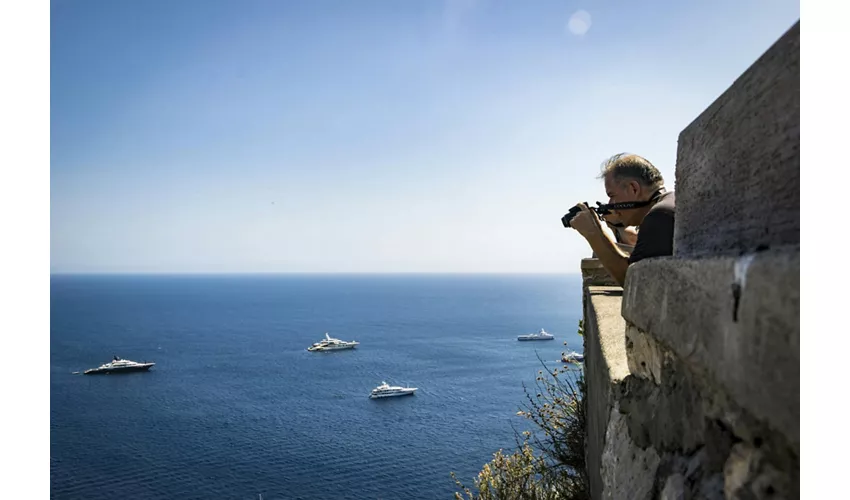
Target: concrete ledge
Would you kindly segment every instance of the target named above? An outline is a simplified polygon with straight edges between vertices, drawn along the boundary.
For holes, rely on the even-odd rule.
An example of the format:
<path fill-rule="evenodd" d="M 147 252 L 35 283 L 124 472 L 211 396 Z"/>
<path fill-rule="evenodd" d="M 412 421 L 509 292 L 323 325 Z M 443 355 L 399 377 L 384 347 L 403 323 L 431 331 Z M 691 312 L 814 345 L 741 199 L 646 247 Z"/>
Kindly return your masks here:
<path fill-rule="evenodd" d="M 602 461 L 609 418 L 614 404 L 614 387 L 629 374 L 625 343 L 625 322 L 620 314 L 621 309 L 622 289 L 618 287 L 606 286 L 585 287 L 584 300 L 585 308 L 584 315 L 585 373 L 587 388 L 587 465 L 590 481 L 591 498 L 602 498 L 603 486 L 601 475 Z"/>
<path fill-rule="evenodd" d="M 619 287 L 619 284 L 615 281 L 597 258 L 586 258 L 581 260 L 581 269 L 583 280 L 583 285 L 586 289 L 589 286 L 612 286 Z"/>
<path fill-rule="evenodd" d="M 617 383 L 630 374 L 626 355 L 625 336 L 625 321 L 621 314 L 622 305 L 623 289 L 616 286 L 592 286 L 587 288 L 588 321 L 595 325 L 594 332 L 599 345 L 601 355 L 600 359 L 604 361 L 606 369 L 606 383 Z"/>
<path fill-rule="evenodd" d="M 631 266 L 627 276 L 622 309 L 625 319 L 666 346 L 695 371 L 717 382 L 738 405 L 785 436 L 795 451 L 799 454 L 799 245 L 734 258 L 688 259 L 667 258 L 649 259 Z"/>
<path fill-rule="evenodd" d="M 800 27 L 798 21 L 691 124 L 679 135 L 676 171 L 676 209 L 674 256 L 733 255 L 741 251 L 753 251 L 760 247 L 793 244 L 800 242 L 800 146 L 799 142 L 800 116 Z"/>

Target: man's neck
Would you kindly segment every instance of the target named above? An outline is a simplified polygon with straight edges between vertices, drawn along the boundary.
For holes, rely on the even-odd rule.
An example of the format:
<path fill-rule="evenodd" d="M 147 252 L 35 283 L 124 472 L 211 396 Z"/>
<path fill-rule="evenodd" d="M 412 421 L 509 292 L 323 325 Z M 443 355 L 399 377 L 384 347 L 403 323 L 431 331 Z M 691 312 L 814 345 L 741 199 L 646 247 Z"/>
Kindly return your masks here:
<path fill-rule="evenodd" d="M 662 194 L 666 192 L 666 189 L 662 186 L 660 186 L 650 191 L 648 197 L 641 201 L 648 201 L 652 202 L 643 207 L 637 209 L 637 215 L 640 221 L 641 222 L 637 224 L 639 227 L 645 217 L 656 203 L 660 200 Z"/>
<path fill-rule="evenodd" d="M 640 226 L 654 204 L 654 203 L 638 209 L 636 209 L 638 212 L 637 216 L 640 222 L 636 226 Z"/>

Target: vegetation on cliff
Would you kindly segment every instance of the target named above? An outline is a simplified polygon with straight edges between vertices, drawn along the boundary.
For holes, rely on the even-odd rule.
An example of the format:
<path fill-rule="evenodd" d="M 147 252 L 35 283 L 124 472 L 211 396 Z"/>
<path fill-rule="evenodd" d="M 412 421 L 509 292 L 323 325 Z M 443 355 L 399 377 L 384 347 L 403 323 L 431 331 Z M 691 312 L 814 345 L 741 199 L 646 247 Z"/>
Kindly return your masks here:
<path fill-rule="evenodd" d="M 474 482 L 474 488 L 465 487 L 452 472 L 453 479 L 462 492 L 455 492 L 456 500 L 506 500 L 511 499 L 546 500 L 575 500 L 588 498 L 588 479 L 585 462 L 586 413 L 585 406 L 585 384 L 582 372 L 563 368 L 551 370 L 541 361 L 545 370 L 539 371 L 536 381 L 536 391 L 525 390 L 527 400 L 517 414 L 526 418 L 532 423 L 533 430 L 517 433 L 517 449 L 510 454 L 506 454 L 501 450 L 495 453 L 493 460 L 484 465 Z"/>

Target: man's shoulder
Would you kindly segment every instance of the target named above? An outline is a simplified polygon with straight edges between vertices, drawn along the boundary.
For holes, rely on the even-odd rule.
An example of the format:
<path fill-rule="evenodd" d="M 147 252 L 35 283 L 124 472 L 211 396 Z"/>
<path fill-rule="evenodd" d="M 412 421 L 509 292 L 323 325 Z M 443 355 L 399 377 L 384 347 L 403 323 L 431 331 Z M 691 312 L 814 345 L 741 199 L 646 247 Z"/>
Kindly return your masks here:
<path fill-rule="evenodd" d="M 664 193 L 659 197 L 659 201 L 652 206 L 647 214 L 647 216 L 654 213 L 658 213 L 666 215 L 675 215 L 675 192 L 670 191 Z"/>
<path fill-rule="evenodd" d="M 629 258 L 629 263 L 631 264 L 647 258 L 672 255 L 674 230 L 675 206 L 675 196 L 673 192 L 667 192 L 662 195 L 660 199 L 648 212 L 641 223 L 636 246 Z"/>

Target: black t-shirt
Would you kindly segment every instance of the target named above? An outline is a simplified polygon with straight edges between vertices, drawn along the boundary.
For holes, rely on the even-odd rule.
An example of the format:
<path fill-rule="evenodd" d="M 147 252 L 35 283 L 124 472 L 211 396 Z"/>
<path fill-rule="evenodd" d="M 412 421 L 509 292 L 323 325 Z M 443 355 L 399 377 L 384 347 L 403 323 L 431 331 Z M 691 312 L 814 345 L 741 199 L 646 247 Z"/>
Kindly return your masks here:
<path fill-rule="evenodd" d="M 675 196 L 673 192 L 666 192 L 661 195 L 658 202 L 652 206 L 639 227 L 638 238 L 634 249 L 629 257 L 629 264 L 648 258 L 673 255 L 674 222 L 675 218 Z"/>

